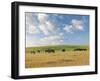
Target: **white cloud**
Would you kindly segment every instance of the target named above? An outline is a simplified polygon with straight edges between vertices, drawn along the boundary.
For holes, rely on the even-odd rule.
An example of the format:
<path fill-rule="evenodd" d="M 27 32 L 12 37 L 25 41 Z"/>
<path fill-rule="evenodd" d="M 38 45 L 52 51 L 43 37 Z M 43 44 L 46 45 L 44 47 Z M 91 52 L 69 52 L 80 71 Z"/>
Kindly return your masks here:
<path fill-rule="evenodd" d="M 46 14 L 41 13 L 43 14 L 41 14 L 40 12 L 38 15 L 37 13 L 37 17 L 39 22 L 39 27 L 42 32 L 46 35 L 49 35 L 56 32 L 57 28 L 56 29 L 55 23 L 52 22 L 52 20 L 50 20 L 48 15 Z"/>
<path fill-rule="evenodd" d="M 48 36 L 41 39 L 40 40 L 43 44 L 48 45 L 46 44 L 52 45 L 61 44 L 63 41 L 63 37 L 59 35 L 50 35 L 52 36 Z"/>
<path fill-rule="evenodd" d="M 28 47 L 35 46 L 39 46 L 52 45 L 59 45 L 63 43 L 63 37 L 62 36 L 54 35 L 50 35 L 52 36 L 48 36 L 40 39 L 36 37 L 33 38 L 29 37 L 27 38 L 26 43 L 27 48 Z"/>
<path fill-rule="evenodd" d="M 61 39 L 60 42 L 61 42 L 65 41 Z"/>
<path fill-rule="evenodd" d="M 84 21 L 80 20 L 73 19 L 71 22 L 73 27 L 74 27 L 78 30 L 83 30 L 83 22 Z"/>
<path fill-rule="evenodd" d="M 31 13 L 27 13 L 26 16 L 26 32 L 30 34 L 35 34 L 39 33 L 39 31 L 36 26 L 34 22 L 33 21 L 33 14 Z"/>
<path fill-rule="evenodd" d="M 48 16 L 47 14 L 39 13 L 38 12 L 37 16 L 40 24 L 44 24 L 45 22 L 46 20 L 47 22 Z"/>
<path fill-rule="evenodd" d="M 40 24 L 39 29 L 40 27 L 40 29 L 45 35 L 49 35 L 49 32 L 46 26 L 46 24 Z"/>
<path fill-rule="evenodd" d="M 30 34 L 36 34 L 41 32 L 39 31 L 43 32 L 44 35 L 49 35 L 55 33 L 56 33 L 57 29 L 56 25 L 54 25 L 56 24 L 51 21 L 53 20 L 50 20 L 48 15 L 47 14 L 39 13 L 37 14 L 33 13 L 35 14 L 31 13 L 27 13 L 26 16 L 26 32 Z M 35 19 L 34 19 L 37 15 L 37 18 L 39 22 L 36 21 L 35 22 Z M 37 26 L 36 23 L 36 22 L 37 22 Z"/>
<path fill-rule="evenodd" d="M 73 29 L 72 31 L 73 27 L 72 25 L 67 25 L 63 28 L 66 32 L 73 33 Z"/>
<path fill-rule="evenodd" d="M 59 35 L 62 36 L 65 34 L 62 32 L 60 32 Z"/>
<path fill-rule="evenodd" d="M 52 40 L 58 40 L 62 39 L 62 37 L 57 35 L 52 35 L 54 36 L 50 36 L 49 39 Z"/>
<path fill-rule="evenodd" d="M 26 32 L 29 33 L 31 33 L 29 34 L 25 34 L 27 35 L 26 38 L 26 45 L 27 47 L 32 46 L 37 46 L 46 45 L 50 45 L 61 44 L 63 41 L 63 33 L 59 33 L 58 30 L 59 32 L 58 28 L 59 29 L 56 25 L 49 17 L 47 14 L 43 14 L 39 13 L 40 14 L 35 14 L 35 15 L 31 13 L 27 13 L 26 16 Z M 37 33 L 40 33 L 45 35 L 42 39 L 40 36 L 40 38 L 37 36 Z M 36 21 L 34 21 L 34 18 L 37 18 L 39 22 L 38 21 L 36 26 Z M 29 35 L 31 34 L 32 34 L 33 35 Z M 36 35 L 34 35 L 35 33 Z"/>
<path fill-rule="evenodd" d="M 53 41 L 62 39 L 62 37 L 57 35 L 50 35 L 52 36 L 48 36 L 41 39 L 43 41 Z"/>
<path fill-rule="evenodd" d="M 62 28 L 67 32 L 73 33 L 75 31 L 83 31 L 84 29 L 84 25 L 83 27 L 84 22 L 82 20 L 72 19 L 71 23 L 64 26 L 66 27 Z"/>
<path fill-rule="evenodd" d="M 46 26 L 49 32 L 50 31 L 52 34 L 56 29 L 56 28 L 55 24 L 51 21 L 47 21 L 46 24 Z"/>
<path fill-rule="evenodd" d="M 39 33 L 39 32 L 36 27 L 32 25 L 32 27 L 30 24 L 29 28 L 28 33 L 32 34 L 36 34 Z"/>

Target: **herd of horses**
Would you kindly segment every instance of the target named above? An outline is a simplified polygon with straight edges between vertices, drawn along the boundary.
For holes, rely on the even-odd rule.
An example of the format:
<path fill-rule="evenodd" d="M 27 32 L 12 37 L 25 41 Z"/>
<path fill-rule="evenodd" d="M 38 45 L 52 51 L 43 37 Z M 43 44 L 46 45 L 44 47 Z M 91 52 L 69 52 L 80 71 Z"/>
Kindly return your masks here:
<path fill-rule="evenodd" d="M 46 53 L 55 53 L 55 50 L 53 49 L 47 49 L 43 51 Z M 31 53 L 32 54 L 43 52 L 41 50 L 37 50 L 37 51 L 32 50 Z"/>
<path fill-rule="evenodd" d="M 55 49 L 49 49 L 51 48 L 44 50 L 45 54 L 46 53 L 55 53 Z M 72 51 L 86 51 L 88 49 L 77 48 Z M 36 51 L 32 50 L 31 53 L 32 54 L 39 53 L 43 51 L 43 50 L 41 51 L 42 50 L 38 50 Z M 60 50 L 63 52 L 66 52 L 66 50 L 64 49 Z"/>

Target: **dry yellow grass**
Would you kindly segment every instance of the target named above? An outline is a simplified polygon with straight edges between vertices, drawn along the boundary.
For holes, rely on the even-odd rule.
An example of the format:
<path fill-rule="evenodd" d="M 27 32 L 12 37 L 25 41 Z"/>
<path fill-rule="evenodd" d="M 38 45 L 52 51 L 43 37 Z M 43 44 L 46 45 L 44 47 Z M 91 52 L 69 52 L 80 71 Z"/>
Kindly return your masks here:
<path fill-rule="evenodd" d="M 76 66 L 85 65 L 89 65 L 89 51 L 66 51 L 68 52 L 63 52 L 49 53 L 38 53 L 36 54 L 26 53 L 25 62 L 25 67 L 28 68 L 32 68 L 47 67 L 53 67 L 68 66 Z"/>

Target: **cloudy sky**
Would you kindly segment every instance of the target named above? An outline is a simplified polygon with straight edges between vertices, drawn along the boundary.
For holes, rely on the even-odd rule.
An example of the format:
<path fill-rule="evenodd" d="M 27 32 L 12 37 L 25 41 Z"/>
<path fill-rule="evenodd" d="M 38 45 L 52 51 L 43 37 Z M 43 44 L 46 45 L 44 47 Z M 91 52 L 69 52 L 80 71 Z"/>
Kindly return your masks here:
<path fill-rule="evenodd" d="M 26 18 L 25 22 L 26 26 L 26 47 L 38 46 L 47 45 L 62 45 L 64 44 L 71 45 L 75 44 L 73 45 L 85 45 L 89 44 L 89 16 L 87 15 L 78 15 L 64 14 L 46 13 L 42 13 L 26 12 L 25 14 Z"/>

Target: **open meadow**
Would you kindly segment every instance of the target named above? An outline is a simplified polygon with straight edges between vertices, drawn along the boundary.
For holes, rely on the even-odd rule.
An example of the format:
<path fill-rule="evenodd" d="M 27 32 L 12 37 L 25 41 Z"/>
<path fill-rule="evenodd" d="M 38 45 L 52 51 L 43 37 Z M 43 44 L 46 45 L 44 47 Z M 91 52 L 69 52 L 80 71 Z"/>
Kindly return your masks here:
<path fill-rule="evenodd" d="M 32 47 L 27 47 L 26 49 L 25 64 L 25 68 L 33 68 L 48 67 L 54 67 L 69 66 L 78 66 L 85 65 L 89 65 L 89 47 L 84 45 L 85 46 L 79 45 L 58 45 L 54 46 L 48 46 Z"/>

